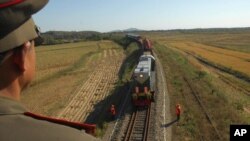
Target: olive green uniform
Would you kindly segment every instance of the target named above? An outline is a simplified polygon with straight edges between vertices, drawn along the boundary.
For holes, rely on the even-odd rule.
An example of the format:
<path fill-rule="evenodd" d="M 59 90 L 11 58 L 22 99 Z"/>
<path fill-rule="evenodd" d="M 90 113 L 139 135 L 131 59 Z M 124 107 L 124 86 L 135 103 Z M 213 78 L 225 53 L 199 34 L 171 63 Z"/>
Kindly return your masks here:
<path fill-rule="evenodd" d="M 92 141 L 97 140 L 97 139 L 87 134 L 83 131 L 78 130 L 73 128 L 58 124 L 57 124 L 42 120 L 38 120 L 23 114 L 27 111 L 22 104 L 17 101 L 2 97 L 0 97 L 0 141 Z"/>
<path fill-rule="evenodd" d="M 21 103 L 8 98 L 0 97 L 0 141 L 91 141 L 98 140 L 85 132 L 61 122 L 57 123 L 42 118 L 38 119 L 27 114 L 28 111 L 23 107 Z M 12 53 L 15 48 L 20 48 L 23 50 L 24 46 L 27 45 L 28 41 L 34 41 L 40 37 L 39 31 L 32 18 L 32 15 L 36 13 L 44 7 L 48 2 L 48 0 L 0 0 L 0 67 L 2 68 L 10 65 L 9 61 L 4 60 Z M 19 76 L 19 71 L 18 73 L 12 70 L 12 74 L 7 77 L 5 81 L 1 80 L 0 81 L 1 86 L 0 91 L 9 92 L 10 87 L 12 90 L 17 87 L 20 89 L 21 85 L 17 86 L 12 84 L 13 78 L 20 80 L 28 82 L 23 75 L 28 76 L 25 73 Z M 5 93 L 5 95 L 14 98 L 20 95 L 19 90 L 18 93 L 16 88 L 16 95 L 14 96 L 9 93 Z M 31 62 L 35 62 L 30 56 Z M 4 75 L 2 72 L 0 76 Z"/>

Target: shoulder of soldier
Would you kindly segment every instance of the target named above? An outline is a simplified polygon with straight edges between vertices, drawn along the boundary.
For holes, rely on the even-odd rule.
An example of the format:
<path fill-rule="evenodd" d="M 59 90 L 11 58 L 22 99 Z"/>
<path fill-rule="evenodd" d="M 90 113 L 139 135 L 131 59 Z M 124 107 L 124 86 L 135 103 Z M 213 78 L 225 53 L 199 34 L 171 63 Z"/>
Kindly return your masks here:
<path fill-rule="evenodd" d="M 43 120 L 54 123 L 63 125 L 67 126 L 80 130 L 84 130 L 88 133 L 93 133 L 96 127 L 96 125 L 92 124 L 85 124 L 77 122 L 73 122 L 61 119 L 53 118 L 49 117 L 36 114 L 29 112 L 25 112 L 24 115 L 27 116 L 34 118 L 34 119 Z"/>
<path fill-rule="evenodd" d="M 90 124 L 86 124 L 75 122 L 68 121 L 66 120 L 53 118 L 40 115 L 28 112 L 25 112 L 24 115 L 31 118 L 35 119 L 35 120 L 48 122 L 51 124 L 46 124 L 50 126 L 55 130 L 56 134 L 64 134 L 61 136 L 63 136 L 68 139 L 72 137 L 75 138 L 73 139 L 79 138 L 82 140 L 90 140 L 97 141 L 98 139 L 90 135 L 90 134 L 94 135 L 95 133 L 96 125 Z M 65 133 L 60 133 L 63 131 Z M 61 127 L 64 126 L 64 128 Z M 50 130 L 49 128 L 48 130 Z M 53 132 L 52 130 L 51 132 Z M 77 130 L 74 130 L 75 129 Z"/>
<path fill-rule="evenodd" d="M 89 141 L 94 141 L 98 140 L 98 139 L 84 132 L 84 130 L 78 130 L 78 128 L 74 128 L 65 124 L 60 123 L 56 123 L 43 117 L 43 118 L 36 116 L 25 113 L 25 115 L 23 114 L 6 115 L 0 116 L 0 140 L 16 141 L 17 139 L 20 141 L 43 141 L 47 140 L 50 141 L 54 140 L 67 141 L 80 141 L 84 140 Z"/>

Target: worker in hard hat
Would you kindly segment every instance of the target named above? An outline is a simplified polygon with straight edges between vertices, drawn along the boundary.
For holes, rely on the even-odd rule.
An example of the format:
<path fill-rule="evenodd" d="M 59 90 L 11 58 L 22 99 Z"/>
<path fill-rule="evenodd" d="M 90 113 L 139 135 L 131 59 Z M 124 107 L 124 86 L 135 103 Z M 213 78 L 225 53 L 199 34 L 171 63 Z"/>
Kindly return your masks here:
<path fill-rule="evenodd" d="M 181 112 L 181 109 L 180 104 L 177 104 L 176 107 L 176 111 L 177 121 L 179 121 Z"/>
<path fill-rule="evenodd" d="M 110 110 L 111 116 L 114 121 L 116 114 L 115 105 L 112 104 Z"/>

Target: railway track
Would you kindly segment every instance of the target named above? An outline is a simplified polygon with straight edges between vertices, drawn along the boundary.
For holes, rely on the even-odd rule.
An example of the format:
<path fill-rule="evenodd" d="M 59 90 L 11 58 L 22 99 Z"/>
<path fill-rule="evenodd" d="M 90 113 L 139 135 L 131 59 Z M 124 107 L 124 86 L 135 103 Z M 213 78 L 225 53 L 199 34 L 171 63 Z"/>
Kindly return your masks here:
<path fill-rule="evenodd" d="M 198 93 L 195 88 L 192 87 L 194 86 L 192 86 L 190 81 L 185 77 L 183 77 L 183 79 L 187 84 L 190 89 L 192 94 L 197 102 L 201 108 L 201 109 L 203 112 L 207 120 L 213 129 L 217 138 L 217 140 L 222 140 L 218 130 L 212 120 L 210 116 L 206 110 L 203 104 L 198 95 Z M 203 139 L 201 138 L 201 140 L 205 140 Z"/>
<path fill-rule="evenodd" d="M 217 72 L 216 73 L 222 81 L 229 85 L 235 89 L 242 92 L 244 94 L 248 96 L 250 96 L 250 91 L 247 89 L 241 86 L 235 84 L 235 82 L 234 82 L 221 74 Z"/>
<path fill-rule="evenodd" d="M 190 55 L 196 59 L 200 62 L 207 67 L 210 67 L 219 71 L 221 71 L 219 72 L 218 72 L 214 70 L 212 70 L 214 73 L 218 75 L 218 76 L 221 80 L 235 89 L 242 92 L 243 93 L 248 96 L 250 96 L 250 91 L 247 89 L 241 86 L 234 84 L 236 83 L 226 77 L 220 73 L 220 72 L 224 72 L 224 71 L 216 67 L 213 67 L 215 66 L 209 64 L 201 58 L 192 53 L 191 53 L 187 51 L 183 51 L 187 54 Z M 227 73 L 231 75 L 233 74 Z M 234 74 L 233 76 L 235 77 Z"/>
<path fill-rule="evenodd" d="M 148 132 L 150 120 L 150 115 L 151 107 L 150 105 L 147 109 L 139 110 L 138 109 L 134 112 L 133 113 L 130 120 L 127 130 L 126 135 L 125 133 L 124 141 L 146 141 L 148 136 Z"/>

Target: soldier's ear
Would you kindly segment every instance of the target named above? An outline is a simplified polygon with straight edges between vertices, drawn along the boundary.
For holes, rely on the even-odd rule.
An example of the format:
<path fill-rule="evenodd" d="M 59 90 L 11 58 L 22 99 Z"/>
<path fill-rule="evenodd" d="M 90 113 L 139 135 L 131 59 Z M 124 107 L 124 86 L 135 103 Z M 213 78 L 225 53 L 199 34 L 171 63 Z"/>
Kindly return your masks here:
<path fill-rule="evenodd" d="M 25 42 L 22 46 L 17 48 L 18 49 L 14 49 L 13 60 L 14 58 L 14 63 L 21 72 L 24 72 L 27 68 L 27 59 L 26 61 L 27 50 L 31 47 L 31 43 L 32 42 L 29 41 Z"/>

